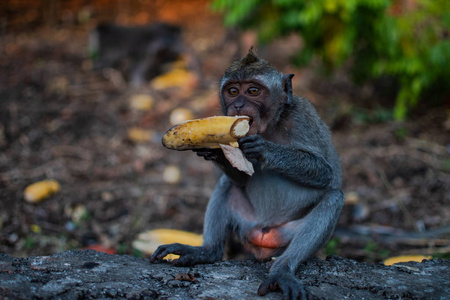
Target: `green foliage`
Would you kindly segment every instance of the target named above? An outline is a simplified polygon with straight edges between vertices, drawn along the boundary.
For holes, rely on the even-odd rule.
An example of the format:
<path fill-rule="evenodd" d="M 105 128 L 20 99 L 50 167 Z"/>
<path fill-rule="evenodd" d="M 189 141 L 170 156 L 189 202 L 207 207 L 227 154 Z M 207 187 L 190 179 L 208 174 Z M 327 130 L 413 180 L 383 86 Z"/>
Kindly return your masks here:
<path fill-rule="evenodd" d="M 369 124 L 384 123 L 389 121 L 392 120 L 392 115 L 391 111 L 380 107 L 376 107 L 376 108 L 370 110 L 359 108 L 354 108 L 352 111 L 352 115 L 353 123 L 358 124 Z"/>
<path fill-rule="evenodd" d="M 372 240 L 368 242 L 367 241 L 366 247 L 365 245 L 364 251 L 366 254 L 368 260 L 371 261 L 375 261 L 384 260 L 389 257 L 390 252 L 386 249 L 384 249 L 380 246 L 379 246 L 377 242 L 376 242 Z"/>
<path fill-rule="evenodd" d="M 128 247 L 128 245 L 124 243 L 120 243 L 118 249 L 118 251 L 117 252 L 122 255 L 127 253 Z"/>
<path fill-rule="evenodd" d="M 448 252 L 438 252 L 432 255 L 432 259 L 450 259 L 450 253 Z"/>
<path fill-rule="evenodd" d="M 398 81 L 400 86 L 394 109 L 394 119 L 401 120 L 405 118 L 409 109 L 415 106 L 421 98 L 426 101 L 425 93 L 435 88 L 449 92 L 449 85 L 442 84 L 442 78 L 450 78 L 450 42 L 448 38 L 450 23 L 450 0 L 418 0 L 410 2 L 418 6 L 408 10 L 399 5 L 400 1 L 386 0 L 223 0 L 215 0 L 212 5 L 214 10 L 225 12 L 224 21 L 227 26 L 236 26 L 246 29 L 257 29 L 261 42 L 268 42 L 278 37 L 297 31 L 304 41 L 304 47 L 295 60 L 298 64 L 306 64 L 314 57 L 320 58 L 326 68 L 330 71 L 351 59 L 353 76 L 356 82 L 360 82 L 387 76 Z"/>
<path fill-rule="evenodd" d="M 139 250 L 135 248 L 133 248 L 133 253 L 131 254 L 135 257 L 141 258 L 143 257 L 143 253 Z"/>
<path fill-rule="evenodd" d="M 338 247 L 340 242 L 339 238 L 332 238 L 326 245 L 324 248 L 326 257 L 327 256 L 332 255 L 337 255 L 338 253 Z"/>
<path fill-rule="evenodd" d="M 35 237 L 30 235 L 30 236 L 25 237 L 24 242 L 24 248 L 28 250 L 29 250 L 33 249 L 36 245 L 36 239 Z"/>

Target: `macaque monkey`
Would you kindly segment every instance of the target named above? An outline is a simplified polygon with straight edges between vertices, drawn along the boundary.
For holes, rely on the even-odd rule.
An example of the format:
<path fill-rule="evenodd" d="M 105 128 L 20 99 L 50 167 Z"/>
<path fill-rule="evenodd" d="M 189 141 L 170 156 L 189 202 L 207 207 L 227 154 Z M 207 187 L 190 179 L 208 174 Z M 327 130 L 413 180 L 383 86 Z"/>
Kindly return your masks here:
<path fill-rule="evenodd" d="M 172 62 L 179 58 L 185 50 L 182 40 L 180 27 L 164 23 L 154 23 L 150 25 L 139 27 L 130 27 L 107 24 L 98 25 L 89 35 L 89 48 L 90 54 L 94 59 L 94 69 L 111 68 L 116 68 L 125 73 L 132 86 L 140 87 L 148 80 L 160 74 L 165 63 Z"/>
<path fill-rule="evenodd" d="M 341 169 L 338 155 L 333 147 L 329 130 L 309 101 L 292 93 L 292 74 L 283 75 L 265 60 L 259 59 L 251 48 L 249 52 L 243 59 L 234 62 L 226 71 L 220 83 L 220 99 L 223 113 L 230 116 L 245 115 L 250 117 L 250 129 L 248 135 L 238 140 L 239 147 L 254 166 L 255 173 L 250 176 L 232 167 L 219 149 L 196 149 L 197 155 L 213 161 L 223 170 L 224 174 L 220 179 L 209 201 L 204 222 L 203 245 L 198 247 L 179 244 L 161 245 L 151 257 L 150 262 L 161 261 L 168 253 L 179 254 L 180 258 L 173 261 L 173 265 L 184 266 L 214 262 L 222 259 L 227 238 L 231 234 L 235 234 L 245 247 L 259 260 L 268 260 L 276 256 L 266 280 L 262 282 L 258 290 L 259 296 L 280 289 L 285 299 L 307 298 L 307 290 L 295 276 L 297 267 L 325 244 L 332 234 L 343 206 L 344 196 L 341 190 Z"/>

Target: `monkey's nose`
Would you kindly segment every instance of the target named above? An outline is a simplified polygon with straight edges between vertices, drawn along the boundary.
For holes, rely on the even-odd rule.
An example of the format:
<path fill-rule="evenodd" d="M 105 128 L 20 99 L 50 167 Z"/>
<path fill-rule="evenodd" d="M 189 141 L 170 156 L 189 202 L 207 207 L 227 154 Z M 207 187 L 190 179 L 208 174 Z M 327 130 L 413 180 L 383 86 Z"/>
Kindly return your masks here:
<path fill-rule="evenodd" d="M 239 110 L 243 108 L 245 104 L 245 100 L 243 100 L 243 99 L 239 97 L 236 101 L 233 102 L 233 106 L 236 110 L 240 111 Z"/>
<path fill-rule="evenodd" d="M 241 110 L 244 105 L 245 104 L 236 104 L 235 103 L 234 108 L 239 111 L 240 110 Z"/>

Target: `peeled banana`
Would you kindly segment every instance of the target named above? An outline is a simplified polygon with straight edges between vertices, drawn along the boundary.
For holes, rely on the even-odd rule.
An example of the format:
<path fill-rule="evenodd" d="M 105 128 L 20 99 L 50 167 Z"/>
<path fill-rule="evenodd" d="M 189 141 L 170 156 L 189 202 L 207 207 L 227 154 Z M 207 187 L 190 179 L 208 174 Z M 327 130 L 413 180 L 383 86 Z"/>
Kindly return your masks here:
<path fill-rule="evenodd" d="M 215 116 L 206 118 L 186 121 L 178 124 L 169 129 L 163 137 L 162 142 L 166 148 L 180 151 L 204 148 L 220 148 L 220 144 L 230 145 L 238 148 L 237 139 L 245 136 L 249 130 L 249 124 L 250 118 L 246 116 L 237 116 L 233 117 L 225 116 Z"/>

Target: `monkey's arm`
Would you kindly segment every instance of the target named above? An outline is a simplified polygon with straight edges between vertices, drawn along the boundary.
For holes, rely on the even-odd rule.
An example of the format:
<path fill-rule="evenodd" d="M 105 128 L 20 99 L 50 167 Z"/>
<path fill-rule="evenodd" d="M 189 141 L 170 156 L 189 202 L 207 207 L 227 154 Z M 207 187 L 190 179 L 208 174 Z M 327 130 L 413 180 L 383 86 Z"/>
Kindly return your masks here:
<path fill-rule="evenodd" d="M 212 263 L 222 259 L 224 253 L 225 243 L 230 230 L 231 220 L 231 214 L 227 204 L 228 197 L 231 192 L 233 185 L 227 176 L 222 176 L 215 189 L 208 204 L 204 222 L 203 241 L 203 245 L 196 247 L 177 243 L 159 246 L 150 259 L 151 263 L 162 261 L 165 256 L 172 253 L 180 255 L 179 259 L 172 261 L 175 266 L 189 266 L 197 264 L 201 264 Z"/>
<path fill-rule="evenodd" d="M 202 157 L 206 160 L 214 161 L 220 168 L 235 184 L 239 186 L 243 186 L 247 183 L 250 178 L 250 176 L 234 167 L 230 163 L 225 157 L 221 149 L 213 149 L 206 148 L 202 149 L 194 149 L 193 151 L 197 153 L 198 156 Z"/>
<path fill-rule="evenodd" d="M 261 135 L 252 135 L 239 139 L 239 143 L 240 147 L 248 159 L 256 159 L 261 162 L 264 168 L 274 171 L 294 181 L 307 186 L 317 188 L 324 188 L 328 186 L 331 181 L 333 175 L 331 166 L 323 156 L 310 150 L 296 148 L 292 146 L 280 145 L 264 139 Z"/>

